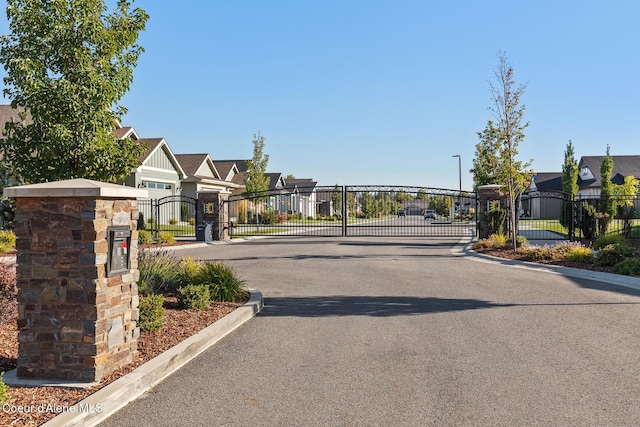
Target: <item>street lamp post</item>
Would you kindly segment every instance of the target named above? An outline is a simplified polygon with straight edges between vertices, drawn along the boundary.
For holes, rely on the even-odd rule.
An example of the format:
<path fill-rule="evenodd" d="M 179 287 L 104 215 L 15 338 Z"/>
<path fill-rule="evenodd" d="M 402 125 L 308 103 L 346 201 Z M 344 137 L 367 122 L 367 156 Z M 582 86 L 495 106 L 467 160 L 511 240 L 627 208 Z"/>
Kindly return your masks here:
<path fill-rule="evenodd" d="M 461 156 L 458 154 L 451 156 L 453 157 L 457 157 L 459 162 L 459 188 L 458 205 L 458 209 L 459 217 L 461 220 L 462 216 L 462 204 L 461 199 L 462 195 L 461 184 Z"/>

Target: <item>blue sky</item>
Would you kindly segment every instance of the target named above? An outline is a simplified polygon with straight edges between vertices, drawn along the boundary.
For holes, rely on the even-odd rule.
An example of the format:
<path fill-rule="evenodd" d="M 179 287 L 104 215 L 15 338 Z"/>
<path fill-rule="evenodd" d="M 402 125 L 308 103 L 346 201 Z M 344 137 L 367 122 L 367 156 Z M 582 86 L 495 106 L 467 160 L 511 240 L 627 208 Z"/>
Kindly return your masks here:
<path fill-rule="evenodd" d="M 315 179 L 322 185 L 346 184 L 409 185 L 454 189 L 458 187 L 458 153 L 462 156 L 462 189 L 472 188 L 471 166 L 478 135 L 492 117 L 489 84 L 497 63 L 497 51 L 504 50 L 514 67 L 516 82 L 528 85 L 521 102 L 526 106 L 525 118 L 530 124 L 518 158 L 533 161 L 533 168 L 538 172 L 560 171 L 567 142 L 572 139 L 577 155 L 604 155 L 608 143 L 613 155 L 640 154 L 640 90 L 637 80 L 640 75 L 640 1 L 457 1 L 263 0 L 162 2 L 155 0 L 138 0 L 133 4 L 146 10 L 151 17 L 139 43 L 147 50 L 140 59 L 131 90 L 121 102 L 129 111 L 122 124 L 134 126 L 141 137 L 164 137 L 175 153 L 209 153 L 213 159 L 251 158 L 253 134 L 259 131 L 265 138 L 265 151 L 270 157 L 268 171 Z M 0 33 L 8 33 L 6 18 L 0 21 Z"/>

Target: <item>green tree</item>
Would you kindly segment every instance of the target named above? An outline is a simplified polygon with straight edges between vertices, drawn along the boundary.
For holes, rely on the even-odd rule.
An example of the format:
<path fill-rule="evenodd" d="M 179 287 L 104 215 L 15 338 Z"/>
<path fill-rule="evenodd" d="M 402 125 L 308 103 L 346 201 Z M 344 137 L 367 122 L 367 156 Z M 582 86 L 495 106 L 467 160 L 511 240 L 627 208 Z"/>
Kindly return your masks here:
<path fill-rule="evenodd" d="M 516 159 L 518 152 L 518 147 L 525 137 L 524 131 L 530 123 L 523 123 L 525 106 L 520 104 L 520 100 L 525 90 L 525 85 L 516 86 L 513 67 L 508 61 L 505 52 L 499 52 L 498 56 L 499 62 L 494 73 L 496 84 L 490 83 L 493 105 L 490 109 L 497 119 L 496 123 L 499 159 L 497 170 L 498 184 L 502 185 L 508 199 L 510 231 L 509 231 L 514 251 L 516 250 L 517 222 L 517 216 L 518 208 L 516 202 L 522 192 L 529 186 L 532 173 L 529 169 L 531 162 L 525 163 Z"/>
<path fill-rule="evenodd" d="M 476 149 L 475 156 L 472 163 L 474 167 L 469 171 L 473 174 L 474 187 L 474 191 L 478 191 L 478 186 L 498 183 L 497 170 L 500 160 L 498 131 L 494 122 L 490 120 L 483 131 L 477 133 L 479 141 L 476 145 Z"/>
<path fill-rule="evenodd" d="M 613 207 L 614 204 L 612 199 L 613 189 L 613 184 L 611 181 L 614 164 L 613 159 L 610 154 L 610 148 L 607 144 L 606 154 L 603 159 L 600 168 L 601 188 L 599 204 L 599 211 L 602 213 L 608 213 L 613 216 L 614 212 Z"/>
<path fill-rule="evenodd" d="M 20 182 L 31 183 L 74 178 L 86 178 L 112 182 L 126 178 L 132 169 L 139 165 L 139 158 L 147 148 L 131 139 L 121 140 L 113 135 L 115 121 L 120 119 L 127 109 L 117 104 L 133 82 L 134 69 L 143 50 L 137 43 L 139 33 L 144 30 L 148 17 L 145 11 L 139 8 L 132 9 L 129 1 L 119 0 L 114 11 L 108 14 L 103 0 L 68 0 L 46 1 L 7 0 L 7 15 L 11 33 L 0 38 L 0 60 L 6 71 L 4 95 L 11 100 L 12 107 L 20 110 L 20 120 L 7 123 L 4 138 L 0 143 L 9 175 Z"/>
<path fill-rule="evenodd" d="M 265 138 L 258 133 L 256 136 L 254 133 L 253 146 L 253 156 L 251 160 L 247 161 L 247 170 L 244 181 L 246 188 L 246 192 L 250 198 L 263 199 L 269 188 L 270 178 L 265 174 L 269 159 L 268 155 L 264 154 Z"/>
<path fill-rule="evenodd" d="M 575 158 L 574 149 L 571 141 L 570 140 L 565 150 L 564 163 L 562 167 L 562 175 L 561 179 L 563 191 L 568 196 L 570 200 L 563 199 L 562 207 L 561 224 L 565 227 L 570 228 L 572 221 L 571 215 L 572 209 L 572 202 L 577 194 L 579 189 L 577 182 L 578 180 L 578 164 Z"/>

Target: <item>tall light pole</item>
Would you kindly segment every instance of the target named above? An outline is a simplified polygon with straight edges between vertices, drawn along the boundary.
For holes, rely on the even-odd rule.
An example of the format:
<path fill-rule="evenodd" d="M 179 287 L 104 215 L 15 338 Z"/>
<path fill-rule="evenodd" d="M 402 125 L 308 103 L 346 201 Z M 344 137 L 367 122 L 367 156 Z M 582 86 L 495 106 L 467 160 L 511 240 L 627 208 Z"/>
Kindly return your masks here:
<path fill-rule="evenodd" d="M 458 205 L 458 209 L 459 217 L 461 220 L 462 216 L 462 209 L 461 198 L 462 194 L 461 187 L 461 156 L 458 154 L 452 156 L 453 158 L 457 157 L 459 162 L 459 188 Z M 455 209 L 454 211 L 454 220 L 455 218 Z"/>

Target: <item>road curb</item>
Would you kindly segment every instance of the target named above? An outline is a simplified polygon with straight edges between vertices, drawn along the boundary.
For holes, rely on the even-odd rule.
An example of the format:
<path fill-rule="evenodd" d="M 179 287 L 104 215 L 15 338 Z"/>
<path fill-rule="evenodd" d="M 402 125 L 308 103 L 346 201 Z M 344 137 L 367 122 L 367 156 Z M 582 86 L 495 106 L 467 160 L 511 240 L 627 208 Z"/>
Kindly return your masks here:
<path fill-rule="evenodd" d="M 155 385 L 256 315 L 263 308 L 263 294 L 259 291 L 250 289 L 251 296 L 248 302 L 196 334 L 147 362 L 130 373 L 109 384 L 81 401 L 73 405 L 73 412 L 63 412 L 40 426 L 47 427 L 94 426 L 103 421 L 143 394 Z"/>
<path fill-rule="evenodd" d="M 576 268 L 541 264 L 533 262 L 514 260 L 496 257 L 479 253 L 471 249 L 471 243 L 468 243 L 461 252 L 463 254 L 476 261 L 503 265 L 511 267 L 555 274 L 576 278 L 591 280 L 638 290 L 640 290 L 640 278 L 620 275 L 616 274 Z"/>

